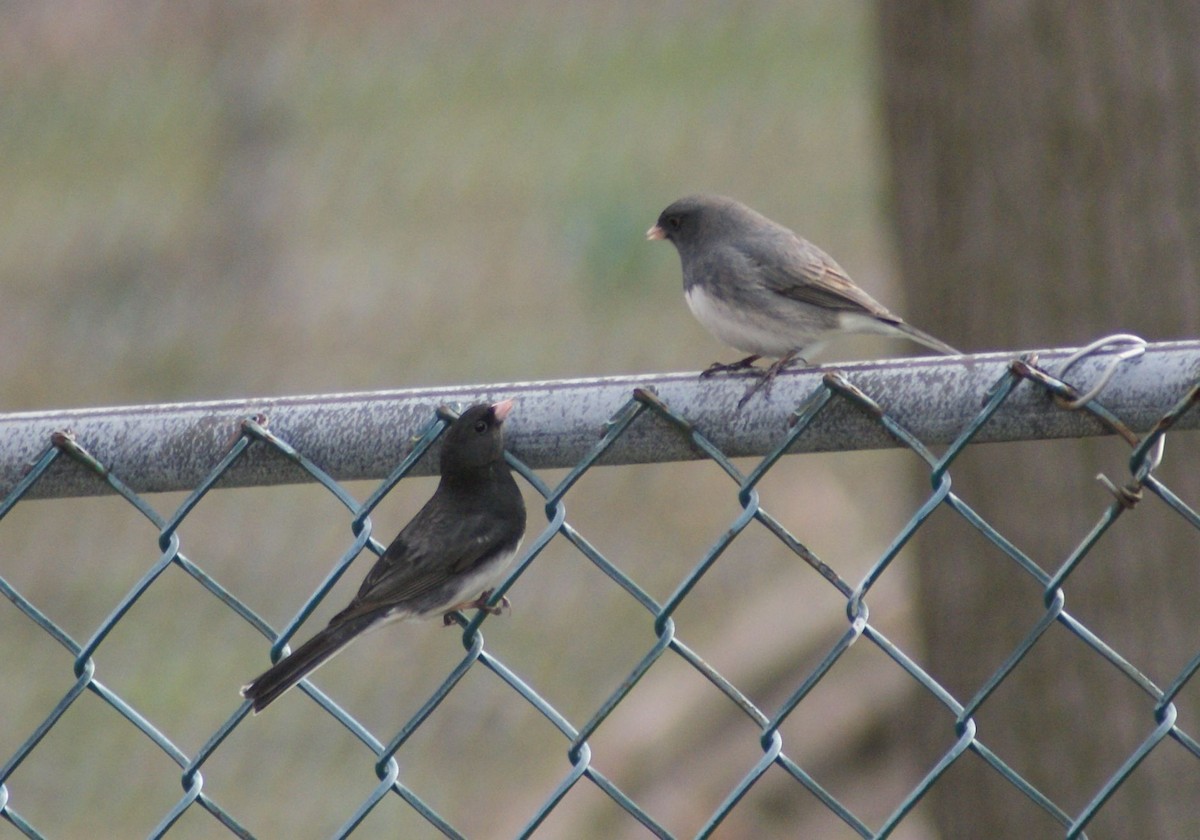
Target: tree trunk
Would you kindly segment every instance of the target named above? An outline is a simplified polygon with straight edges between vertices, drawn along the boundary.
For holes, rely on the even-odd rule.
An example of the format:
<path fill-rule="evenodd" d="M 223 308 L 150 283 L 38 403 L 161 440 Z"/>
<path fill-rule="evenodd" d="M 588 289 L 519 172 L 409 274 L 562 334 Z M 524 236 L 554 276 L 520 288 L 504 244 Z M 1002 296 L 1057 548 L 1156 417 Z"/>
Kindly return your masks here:
<path fill-rule="evenodd" d="M 893 176 L 892 207 L 911 320 L 966 351 L 1073 346 L 1113 332 L 1135 332 L 1150 340 L 1200 336 L 1200 3 L 1165 3 L 883 0 L 880 9 L 885 122 Z M 976 716 L 979 739 L 1074 818 L 1156 726 L 1152 700 L 1063 627 L 1054 625 Z M 1065 584 L 1066 609 L 1164 688 L 1200 647 L 1200 536 L 1150 494 L 1140 505 L 1123 515 Z M 920 536 L 920 612 L 929 650 L 923 664 L 964 703 L 999 666 L 1043 611 L 1039 586 L 945 509 Z M 1102 470 L 1120 485 L 1129 479 L 1125 444 L 1107 440 L 974 447 L 951 470 L 955 492 L 1052 574 L 1112 501 L 1093 477 Z M 1087 827 L 1092 837 L 1200 837 L 1200 760 L 1168 738 L 1158 746 Z M 1062 837 L 1063 828 L 976 756 L 967 754 L 937 783 L 923 806 L 946 838 Z M 1194 434 L 1181 432 L 1169 440 L 1161 473 L 1170 487 L 1194 506 L 1200 503 L 1200 467 Z M 953 716 L 922 705 L 916 727 L 927 767 L 954 741 Z M 1179 696 L 1180 726 L 1200 737 L 1200 686 L 1192 684 Z"/>

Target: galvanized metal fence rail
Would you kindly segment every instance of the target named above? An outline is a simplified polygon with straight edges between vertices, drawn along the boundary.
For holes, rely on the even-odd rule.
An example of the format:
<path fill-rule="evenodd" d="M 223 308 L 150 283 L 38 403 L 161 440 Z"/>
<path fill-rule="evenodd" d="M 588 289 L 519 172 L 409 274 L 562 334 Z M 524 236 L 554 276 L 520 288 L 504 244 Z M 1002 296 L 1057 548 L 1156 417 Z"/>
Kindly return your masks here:
<path fill-rule="evenodd" d="M 1117 337 L 1072 354 L 1067 351 L 839 366 L 836 371 L 802 370 L 782 377 L 770 399 L 755 398 L 741 413 L 734 409 L 746 381 L 736 378 L 697 381 L 694 374 L 391 393 L 0 416 L 0 524 L 19 502 L 37 497 L 116 493 L 157 528 L 160 556 L 85 639 L 73 637 L 59 620 L 9 583 L 0 557 L 0 592 L 73 657 L 73 683 L 0 767 L 0 816 L 28 837 L 45 836 L 22 816 L 20 796 L 9 791 L 23 764 L 86 692 L 99 698 L 179 766 L 184 792 L 151 834 L 163 837 L 191 809 L 205 812 L 236 837 L 252 835 L 206 788 L 202 770 L 231 734 L 247 722 L 248 704 L 239 705 L 198 750 L 188 753 L 100 678 L 92 655 L 169 566 L 179 567 L 268 640 L 276 659 L 362 549 L 383 550 L 372 534 L 370 515 L 381 499 L 405 476 L 430 472 L 437 440 L 454 413 L 436 406 L 515 396 L 521 406 L 509 424 L 510 463 L 545 500 L 545 526 L 532 525 L 521 559 L 493 597 L 498 601 L 554 538 L 565 539 L 638 602 L 652 620 L 655 637 L 621 685 L 584 720 L 569 719 L 489 650 L 479 629 L 483 616 L 462 617 L 464 656 L 419 711 L 398 732 L 372 733 L 309 681 L 300 687 L 368 749 L 379 781 L 369 797 L 348 805 L 338 836 L 350 835 L 383 799 L 397 795 L 446 836 L 460 832 L 404 780 L 397 755 L 472 667 L 487 668 L 557 728 L 567 763 L 556 789 L 530 815 L 521 836 L 532 835 L 576 784 L 592 784 L 659 838 L 672 836 L 658 818 L 599 771 L 589 741 L 635 686 L 665 656 L 685 662 L 715 686 L 757 728 L 761 756 L 713 809 L 698 836 L 709 836 L 771 767 L 779 767 L 862 838 L 888 836 L 956 760 L 971 751 L 1064 827 L 1064 836 L 1076 838 L 1149 754 L 1170 739 L 1200 761 L 1200 742 L 1177 723 L 1176 697 L 1200 667 L 1199 650 L 1163 689 L 1064 609 L 1063 586 L 1116 519 L 1144 493 L 1200 531 L 1200 514 L 1155 476 L 1167 431 L 1200 427 L 1200 341 L 1149 345 Z M 1045 610 L 1010 656 L 972 698 L 955 697 L 869 621 L 868 596 L 899 552 L 935 510 L 944 506 L 955 512 L 1041 585 Z M 1080 810 L 1070 812 L 1016 772 L 978 736 L 972 716 L 1055 623 L 1065 627 L 1154 701 L 1155 728 Z M 762 709 L 676 635 L 673 615 L 721 555 L 752 521 L 763 525 L 845 599 L 847 624 L 843 635 L 781 704 Z M 780 727 L 852 645 L 872 644 L 956 716 L 958 739 L 882 824 L 869 825 L 789 755 Z M 356 540 L 285 627 L 274 628 L 180 550 L 178 529 L 203 497 L 219 486 L 286 482 L 317 481 L 348 509 Z M 566 518 L 564 499 L 583 475 L 595 465 L 709 458 L 733 480 L 741 512 L 662 602 L 579 533 Z M 1057 569 L 1045 570 L 952 492 L 950 467 L 972 442 L 1095 435 L 1120 434 L 1132 446 L 1128 480 L 1108 483 L 1114 498 L 1090 533 Z M 861 580 L 845 580 L 760 505 L 757 484 L 786 453 L 905 446 L 928 464 L 931 493 Z M 163 516 L 143 496 L 172 488 L 191 491 L 175 511 Z M 339 481 L 383 476 L 375 492 L 360 504 Z M 537 471 L 569 466 L 568 474 L 551 487 Z M 747 473 L 730 459 L 747 456 L 760 458 Z M 1197 463 L 1194 444 L 1174 456 Z"/>

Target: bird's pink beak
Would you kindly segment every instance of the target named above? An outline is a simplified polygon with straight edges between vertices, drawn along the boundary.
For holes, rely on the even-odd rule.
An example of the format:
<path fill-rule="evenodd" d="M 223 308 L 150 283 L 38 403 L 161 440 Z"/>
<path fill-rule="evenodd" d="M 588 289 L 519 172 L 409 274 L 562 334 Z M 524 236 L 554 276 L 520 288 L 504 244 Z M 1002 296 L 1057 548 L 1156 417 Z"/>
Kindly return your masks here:
<path fill-rule="evenodd" d="M 661 226 L 656 224 L 647 231 L 645 239 L 654 241 L 658 240 L 662 240 L 666 238 L 666 231 Z"/>
<path fill-rule="evenodd" d="M 509 399 L 494 404 L 490 407 L 496 420 L 502 423 L 511 411 L 514 405 L 514 399 Z"/>

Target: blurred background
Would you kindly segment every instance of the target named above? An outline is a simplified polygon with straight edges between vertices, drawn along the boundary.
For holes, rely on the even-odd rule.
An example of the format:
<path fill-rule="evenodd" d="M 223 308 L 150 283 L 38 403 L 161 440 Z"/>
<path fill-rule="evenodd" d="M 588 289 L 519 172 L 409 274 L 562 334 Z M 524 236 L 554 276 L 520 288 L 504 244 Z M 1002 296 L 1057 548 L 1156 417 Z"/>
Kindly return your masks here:
<path fill-rule="evenodd" d="M 1075 337 L 1017 327 L 1006 341 L 952 317 L 964 274 L 924 281 L 922 310 L 906 306 L 892 234 L 888 146 L 898 122 L 885 120 L 880 35 L 899 31 L 868 2 L 634 3 L 181 3 L 55 1 L 0 6 L 0 404 L 7 411 L 694 370 L 739 356 L 710 337 L 686 312 L 674 249 L 642 240 L 662 207 L 690 191 L 729 193 L 823 246 L 874 296 L 918 326 L 970 351 L 1056 345 Z M 97 678 L 125 698 L 190 756 L 238 707 L 237 688 L 267 666 L 267 642 L 176 568 L 169 569 L 96 652 Z M 469 837 L 512 837 L 568 772 L 565 742 L 535 711 L 482 668 L 475 668 L 399 754 L 402 781 Z M 775 709 L 845 629 L 844 601 L 768 534 L 751 529 L 711 571 L 677 615 L 678 635 L 761 705 Z M 689 667 L 667 657 L 592 738 L 595 765 L 675 834 L 691 836 L 760 756 L 755 728 Z M 655 641 L 646 614 L 566 543 L 556 539 L 512 590 L 513 614 L 483 626 L 489 648 L 578 726 L 583 724 Z M 377 784 L 368 752 L 298 691 L 234 732 L 204 768 L 205 791 L 260 837 L 328 837 Z M 7 782 L 11 805 L 49 837 L 143 836 L 180 796 L 178 767 L 96 697 L 86 693 Z M 280 628 L 352 542 L 347 514 L 325 492 L 306 486 L 213 492 L 181 527 L 182 552 Z M 788 753 L 872 826 L 884 820 L 932 765 L 903 744 L 916 689 L 879 651 L 860 644 L 787 722 Z M 159 555 L 154 528 L 124 502 L 103 498 L 19 504 L 0 524 L 0 574 L 82 642 Z M 665 598 L 739 512 L 732 482 L 713 464 L 596 469 L 567 497 L 568 521 L 658 598 Z M 846 579 L 858 579 L 924 499 L 909 453 L 792 457 L 771 471 L 762 489 L 763 505 Z M 463 655 L 458 633 L 429 624 L 397 626 L 360 641 L 318 673 L 316 682 L 385 741 L 411 716 Z M 0 606 L 0 755 L 10 756 L 74 682 L 69 655 L 7 602 Z M 850 831 L 776 767 L 729 817 L 718 837 L 847 837 Z M 584 780 L 571 791 L 538 836 L 582 838 L 641 837 L 648 833 Z M 914 607 L 915 563 L 906 551 L 873 593 L 871 620 L 918 660 L 925 650 Z M 372 517 L 386 542 L 434 488 L 431 479 L 404 480 Z M 440 836 L 393 796 L 363 823 L 363 836 Z M 822 360 L 917 353 L 917 348 L 870 338 L 842 340 Z M 349 599 L 372 558 L 361 558 L 310 621 L 317 627 Z M 226 837 L 214 819 L 193 806 L 170 836 Z M 940 837 L 924 801 L 893 837 Z M 164 493 L 149 502 L 168 515 L 183 497 Z M 530 492 L 530 536 L 545 523 Z"/>

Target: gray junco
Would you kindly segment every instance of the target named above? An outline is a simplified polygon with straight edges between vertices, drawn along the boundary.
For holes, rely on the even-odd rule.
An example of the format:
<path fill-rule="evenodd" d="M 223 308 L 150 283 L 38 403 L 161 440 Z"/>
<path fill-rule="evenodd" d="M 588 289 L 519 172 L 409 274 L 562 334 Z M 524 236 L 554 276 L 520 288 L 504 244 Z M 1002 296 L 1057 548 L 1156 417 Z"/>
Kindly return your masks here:
<path fill-rule="evenodd" d="M 354 599 L 318 633 L 241 690 L 243 696 L 252 701 L 256 714 L 359 635 L 389 622 L 443 615 L 465 608 L 491 609 L 486 602 L 492 591 L 483 591 L 501 575 L 519 548 L 527 522 L 523 499 L 504 457 L 502 424 L 513 406 L 511 399 L 491 405 L 477 404 L 464 411 L 446 431 L 440 457 L 441 478 L 435 493 L 385 550 L 368 573 Z"/>
<path fill-rule="evenodd" d="M 837 333 L 875 333 L 908 338 L 950 356 L 959 351 L 901 320 L 855 285 L 840 266 L 821 249 L 787 229 L 733 199 L 711 195 L 695 195 L 680 199 L 666 208 L 645 236 L 652 240 L 666 239 L 674 244 L 680 256 L 686 300 L 696 319 L 720 340 L 751 355 L 733 364 L 713 364 L 702 375 L 749 368 L 761 357 L 776 358 L 738 406 L 770 382 L 792 360 L 813 354 Z"/>

